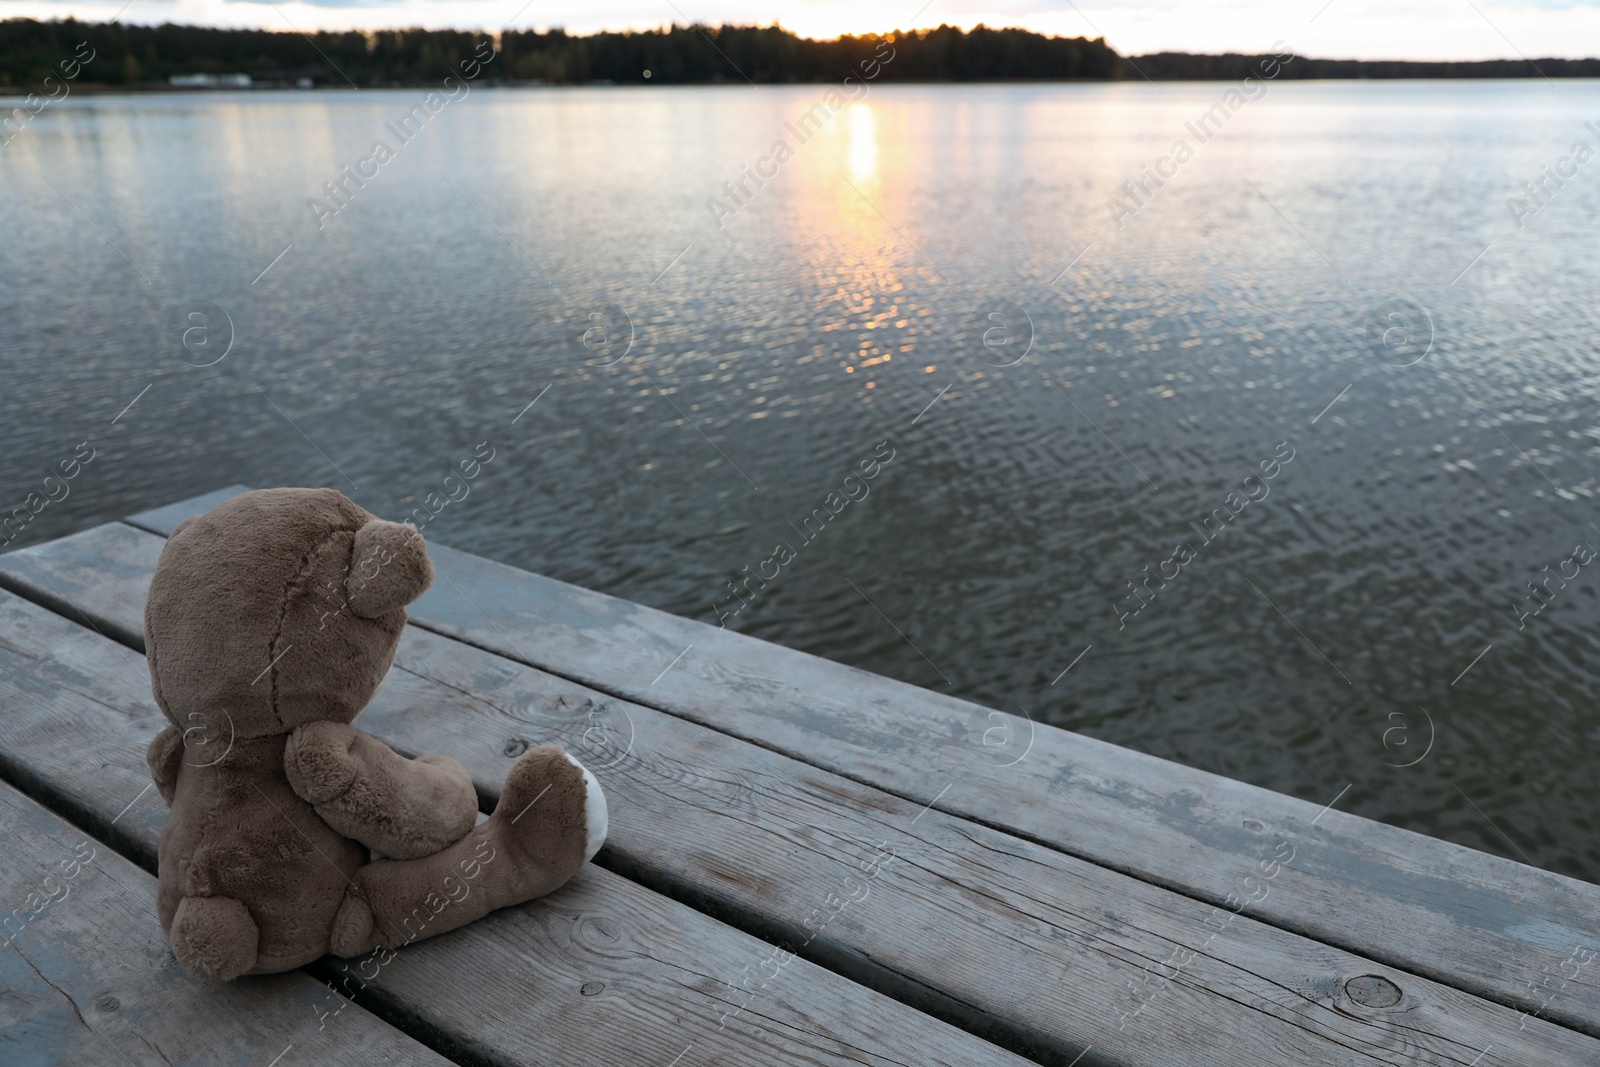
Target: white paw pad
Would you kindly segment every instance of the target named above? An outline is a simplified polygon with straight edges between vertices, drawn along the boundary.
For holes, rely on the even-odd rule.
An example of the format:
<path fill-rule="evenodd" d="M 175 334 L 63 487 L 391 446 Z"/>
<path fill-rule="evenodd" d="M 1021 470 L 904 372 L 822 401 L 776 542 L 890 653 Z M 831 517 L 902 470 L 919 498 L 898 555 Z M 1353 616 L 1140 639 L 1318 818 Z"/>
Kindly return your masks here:
<path fill-rule="evenodd" d="M 592 773 L 569 754 L 564 753 L 567 759 L 582 772 L 586 788 L 585 810 L 586 818 L 586 839 L 584 862 L 589 862 L 604 844 L 608 830 L 608 812 L 604 793 L 599 783 Z"/>

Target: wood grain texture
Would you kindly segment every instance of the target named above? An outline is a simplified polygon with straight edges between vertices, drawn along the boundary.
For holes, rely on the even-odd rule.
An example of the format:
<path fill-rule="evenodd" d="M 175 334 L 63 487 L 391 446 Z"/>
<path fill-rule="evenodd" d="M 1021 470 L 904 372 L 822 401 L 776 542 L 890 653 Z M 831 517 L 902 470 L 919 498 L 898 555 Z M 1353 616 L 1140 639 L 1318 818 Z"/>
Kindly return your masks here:
<path fill-rule="evenodd" d="M 768 1061 L 816 1066 L 927 1064 L 981 1067 L 1026 1063 L 1003 1050 L 802 959 L 791 959 L 746 1010 L 723 1022 L 744 1000 L 732 984 L 762 968 L 773 947 L 611 872 L 590 865 L 557 893 L 519 908 L 505 909 L 463 929 L 400 949 L 392 960 L 349 963 L 324 961 L 318 971 L 348 985 L 357 1002 L 464 1063 L 603 1064 L 661 1067 L 692 1046 L 676 1067 Z M 0 592 L 0 774 L 89 824 L 108 845 L 136 856 L 150 870 L 166 812 L 144 769 L 144 747 L 162 721 L 149 695 L 147 676 L 123 659 L 128 650 L 32 602 Z M 162 944 L 152 905 L 120 921 L 138 936 Z M 325 1021 L 302 1004 L 307 1019 L 335 1033 L 363 1013 L 352 1006 Z M 314 999 L 323 1012 L 334 1013 L 345 1001 L 325 987 Z M 128 964 L 135 975 L 149 963 L 141 955 Z M 365 1055 L 317 1062 L 370 1062 Z M 302 974 L 298 979 L 316 994 L 316 984 Z"/>
<path fill-rule="evenodd" d="M 357 1006 L 346 1005 L 339 1027 L 319 1027 L 319 1013 L 332 996 L 326 986 L 299 972 L 219 986 L 197 982 L 183 973 L 164 942 L 155 917 L 155 878 L 5 783 L 0 785 L 0 916 L 0 1062 L 12 1067 L 117 1067 L 209 1063 L 275 1064 L 286 1067 L 353 1062 L 448 1067 L 449 1061 Z"/>
<path fill-rule="evenodd" d="M 1574 969 L 1575 960 L 1600 955 L 1600 887 L 1184 766 L 941 695 L 748 637 L 431 544 L 438 580 L 410 612 L 414 623 L 625 699 L 659 708 L 893 794 L 1001 829 L 1219 906 L 1239 891 L 1239 858 L 1314 835 L 1319 846 L 1281 876 L 1281 886 L 1251 912 L 1264 921 L 1600 1037 L 1600 961 Z M 129 520 L 158 533 L 243 488 L 232 487 Z"/>
<path fill-rule="evenodd" d="M 1522 1031 L 1517 1013 L 1253 921 L 1254 908 L 1234 919 L 1190 899 L 836 776 L 660 712 L 613 699 L 559 678 L 410 627 L 389 678 L 359 723 L 406 752 L 446 752 L 468 765 L 482 793 L 493 795 L 512 757 L 528 745 L 558 738 L 596 771 L 612 799 L 612 833 L 603 862 L 670 894 L 794 947 L 805 939 L 804 925 L 829 897 L 863 892 L 860 867 L 884 841 L 900 856 L 806 950 L 827 965 L 1048 1062 L 1066 1063 L 1087 1044 L 1108 1062 L 1181 1064 L 1362 1063 L 1580 1062 L 1600 1055 L 1600 1044 L 1533 1021 Z M 125 622 L 140 610 L 138 592 L 95 587 L 75 574 L 136 574 L 153 566 L 160 540 L 112 525 L 65 542 L 41 566 L 99 622 Z M 1268 879 L 1276 842 L 1265 838 L 1233 858 L 1237 896 L 1283 893 L 1287 866 Z M 1391 983 L 1400 996 L 1375 1008 L 1349 993 L 1379 981 Z M 1297 865 L 1321 846 L 1316 830 L 1290 843 Z"/>

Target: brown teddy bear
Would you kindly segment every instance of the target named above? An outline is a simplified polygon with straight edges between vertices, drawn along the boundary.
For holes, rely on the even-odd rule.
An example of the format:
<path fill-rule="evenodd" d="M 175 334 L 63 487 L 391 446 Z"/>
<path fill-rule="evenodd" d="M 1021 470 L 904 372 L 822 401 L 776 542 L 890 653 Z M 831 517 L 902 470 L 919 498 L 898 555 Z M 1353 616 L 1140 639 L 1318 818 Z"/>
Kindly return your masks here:
<path fill-rule="evenodd" d="M 378 519 L 335 490 L 282 488 L 245 493 L 179 525 L 162 551 L 147 600 L 145 631 L 153 696 L 170 722 L 147 749 L 153 779 L 171 808 L 159 848 L 158 917 L 178 961 L 196 977 L 216 980 L 296 969 L 330 952 L 349 957 L 452 930 L 499 908 L 524 902 L 557 889 L 597 852 L 607 831 L 605 798 L 593 776 L 555 744 L 531 748 L 511 767 L 493 816 L 476 825 L 478 799 L 468 771 L 448 756 L 406 758 L 349 725 L 374 694 L 391 664 L 407 619 L 406 607 L 426 590 L 434 576 L 422 538 L 413 527 Z"/>

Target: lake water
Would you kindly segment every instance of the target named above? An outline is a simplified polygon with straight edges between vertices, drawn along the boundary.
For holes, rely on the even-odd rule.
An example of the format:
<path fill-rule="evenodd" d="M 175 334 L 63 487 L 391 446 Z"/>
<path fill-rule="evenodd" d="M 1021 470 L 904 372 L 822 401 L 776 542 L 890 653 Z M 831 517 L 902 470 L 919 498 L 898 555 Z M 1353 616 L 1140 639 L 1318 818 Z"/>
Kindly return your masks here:
<path fill-rule="evenodd" d="M 12 547 L 231 483 L 335 485 L 378 514 L 404 518 L 477 450 L 494 458 L 424 529 L 429 539 L 836 659 L 1309 799 L 1397 824 L 1600 881 L 1598 599 L 1599 508 L 1600 160 L 1562 163 L 1577 140 L 1599 149 L 1600 95 L 1593 83 L 1516 83 L 1284 84 L 1190 131 L 1226 94 L 1224 84 L 875 88 L 802 141 L 787 127 L 822 98 L 823 87 L 472 91 L 403 140 L 391 129 L 425 91 L 74 97 L 46 109 L 0 151 L 0 481 L 9 511 L 85 440 L 96 454 Z M 1515 216 L 1506 203 L 1548 166 L 1571 174 Z M 1116 208 L 1111 199 L 1146 167 L 1170 176 Z M 776 575 L 744 603 L 727 586 L 744 568 Z M 345 202 L 307 206 L 348 165 Z M 845 476 L 876 452 L 894 457 L 866 484 Z M 772 175 L 714 209 L 746 167 Z M 1549 577 L 1541 610 L 1525 583 Z"/>

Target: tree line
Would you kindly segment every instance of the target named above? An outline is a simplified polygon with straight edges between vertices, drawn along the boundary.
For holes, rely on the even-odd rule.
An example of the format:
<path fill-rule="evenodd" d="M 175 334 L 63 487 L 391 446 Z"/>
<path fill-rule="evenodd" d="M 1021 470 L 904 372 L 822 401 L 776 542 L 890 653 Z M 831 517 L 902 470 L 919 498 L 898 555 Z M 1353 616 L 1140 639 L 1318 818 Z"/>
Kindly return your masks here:
<path fill-rule="evenodd" d="M 385 87 L 435 84 L 455 71 L 485 33 L 419 29 L 311 34 L 174 25 L 149 26 L 12 19 L 0 22 L 0 87 L 40 83 L 60 59 L 85 40 L 96 53 L 79 82 L 131 87 L 164 83 L 171 75 L 244 73 L 259 82 L 292 84 L 306 77 L 319 86 Z M 499 36 L 499 54 L 483 81 L 644 84 L 824 82 L 840 80 L 873 54 L 881 38 L 875 35 L 823 41 L 802 38 L 778 27 L 674 26 L 662 30 L 577 36 L 563 32 L 507 31 Z M 894 36 L 895 58 L 882 69 L 883 80 L 958 81 L 1025 79 L 1107 79 L 1117 77 L 1122 59 L 1100 39 L 1048 37 L 1020 30 L 977 28 L 969 32 L 944 27 Z"/>
<path fill-rule="evenodd" d="M 1297 57 L 1284 63 L 1276 80 L 1351 79 L 1434 79 L 1600 77 L 1600 59 L 1561 59 L 1461 61 L 1342 60 Z M 1123 60 L 1128 69 L 1124 77 L 1145 78 L 1155 81 L 1186 80 L 1242 80 L 1264 57 L 1241 54 L 1208 55 L 1164 52 L 1139 56 Z"/>
<path fill-rule="evenodd" d="M 574 36 L 562 31 L 507 31 L 498 36 L 499 54 L 483 80 L 493 83 L 622 84 L 784 83 L 837 81 L 871 57 L 885 39 L 892 43 L 893 59 L 883 64 L 879 81 L 963 82 L 1029 80 L 1234 80 L 1243 77 L 1260 56 L 1165 53 L 1125 58 L 1101 39 L 1050 37 L 1024 30 L 949 27 L 827 40 L 804 39 L 778 27 L 677 25 L 659 30 Z M 0 87 L 36 87 L 85 41 L 96 57 L 85 66 L 77 83 L 129 88 L 165 85 L 170 75 L 248 73 L 257 83 L 374 87 L 438 84 L 472 54 L 485 33 L 413 29 L 309 34 L 166 24 L 154 26 L 19 19 L 0 20 Z M 1600 77 L 1600 60 L 1554 60 L 1447 63 L 1297 59 L 1283 67 L 1284 78 Z"/>
<path fill-rule="evenodd" d="M 1101 39 L 1049 37 L 1018 29 L 992 29 L 980 26 L 968 32 L 948 26 L 922 31 L 821 40 L 804 39 L 778 27 L 725 27 L 674 26 L 667 30 L 636 33 L 600 33 L 579 37 L 562 32 L 508 31 L 501 36 L 503 75 L 519 79 L 558 82 L 606 81 L 632 83 L 657 82 L 676 84 L 730 82 L 778 83 L 839 81 L 876 55 L 881 59 L 880 41 L 890 41 L 893 58 L 883 62 L 877 81 L 1103 80 L 1118 77 L 1122 58 Z"/>

